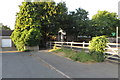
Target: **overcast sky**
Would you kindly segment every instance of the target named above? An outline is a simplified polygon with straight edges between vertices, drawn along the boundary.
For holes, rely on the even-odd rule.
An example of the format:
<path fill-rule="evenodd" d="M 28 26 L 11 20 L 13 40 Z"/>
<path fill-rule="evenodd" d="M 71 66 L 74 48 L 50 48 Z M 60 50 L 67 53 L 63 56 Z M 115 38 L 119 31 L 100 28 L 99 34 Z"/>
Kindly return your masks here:
<path fill-rule="evenodd" d="M 106 10 L 110 12 L 116 12 L 118 15 L 118 3 L 120 0 L 55 0 L 56 2 L 65 1 L 69 10 L 69 11 L 73 11 L 78 8 L 79 8 L 79 7 L 84 9 L 89 12 L 88 18 L 89 16 L 90 20 L 92 16 L 96 14 L 98 10 Z M 16 11 L 17 13 L 19 10 L 18 4 L 19 5 L 20 5 L 22 1 L 25 1 L 23 0 L 1 0 L 0 3 L 0 11 L 1 9 L 0 14 L 0 23 L 4 23 L 2 24 L 10 26 L 11 29 L 14 29 Z"/>

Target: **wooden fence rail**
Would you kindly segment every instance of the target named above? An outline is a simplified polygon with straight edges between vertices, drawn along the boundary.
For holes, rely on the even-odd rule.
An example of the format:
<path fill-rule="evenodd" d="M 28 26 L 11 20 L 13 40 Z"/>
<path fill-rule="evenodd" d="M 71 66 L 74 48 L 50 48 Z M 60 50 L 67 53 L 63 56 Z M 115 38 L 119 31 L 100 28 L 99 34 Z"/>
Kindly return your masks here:
<path fill-rule="evenodd" d="M 73 49 L 73 48 L 82 49 L 89 49 L 88 45 L 89 47 L 89 43 L 81 42 L 83 43 L 77 42 L 49 42 L 46 44 L 50 46 L 51 49 L 55 44 L 57 48 L 58 47 L 65 47 Z M 113 55 L 116 54 L 120 53 L 119 51 L 120 49 L 120 44 L 112 43 L 107 43 L 106 52 L 104 53 L 113 54 Z M 117 44 L 119 47 L 116 47 Z"/>

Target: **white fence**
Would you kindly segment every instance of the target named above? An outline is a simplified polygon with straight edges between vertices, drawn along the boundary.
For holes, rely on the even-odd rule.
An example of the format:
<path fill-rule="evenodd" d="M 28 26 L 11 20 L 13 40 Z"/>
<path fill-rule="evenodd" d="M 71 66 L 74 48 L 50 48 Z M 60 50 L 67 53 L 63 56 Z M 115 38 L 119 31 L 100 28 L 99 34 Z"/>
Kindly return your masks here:
<path fill-rule="evenodd" d="M 83 43 L 77 42 L 49 42 L 46 44 L 50 46 L 51 49 L 55 44 L 57 48 L 58 47 L 65 47 L 73 49 L 73 48 L 77 48 L 79 50 L 80 49 L 84 49 L 88 50 L 89 49 L 88 45 L 89 47 L 89 43 L 81 42 Z M 120 44 L 112 43 L 108 43 L 106 48 L 106 52 L 104 53 L 113 54 L 113 55 L 116 54 L 118 55 L 119 51 L 120 48 L 118 47 L 116 47 L 116 45 L 120 46 Z"/>

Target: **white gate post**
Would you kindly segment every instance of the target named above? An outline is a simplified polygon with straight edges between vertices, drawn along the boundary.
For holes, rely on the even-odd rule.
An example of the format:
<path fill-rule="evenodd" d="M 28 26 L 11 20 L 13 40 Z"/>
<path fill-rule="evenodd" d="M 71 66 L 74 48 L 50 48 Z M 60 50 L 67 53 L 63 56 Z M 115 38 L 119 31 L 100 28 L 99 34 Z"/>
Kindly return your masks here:
<path fill-rule="evenodd" d="M 73 43 L 72 45 L 72 43 L 74 42 L 71 42 L 71 50 L 72 48 Z"/>
<path fill-rule="evenodd" d="M 83 42 L 83 50 L 85 47 L 85 42 Z"/>

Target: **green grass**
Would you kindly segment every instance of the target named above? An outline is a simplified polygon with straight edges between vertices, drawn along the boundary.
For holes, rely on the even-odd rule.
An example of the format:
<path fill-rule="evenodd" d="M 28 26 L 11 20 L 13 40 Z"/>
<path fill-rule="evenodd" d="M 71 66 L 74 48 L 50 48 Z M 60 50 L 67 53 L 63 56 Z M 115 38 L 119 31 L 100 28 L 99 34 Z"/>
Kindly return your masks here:
<path fill-rule="evenodd" d="M 67 57 L 75 61 L 84 62 L 100 62 L 100 60 L 97 60 L 96 56 L 97 57 L 96 55 L 98 54 L 93 54 L 87 53 L 83 50 L 80 52 L 75 51 L 71 49 L 61 48 L 62 49 L 58 49 L 53 52 L 61 52 L 65 53 L 65 57 Z M 101 60 L 101 62 L 102 62 L 102 61 Z"/>

